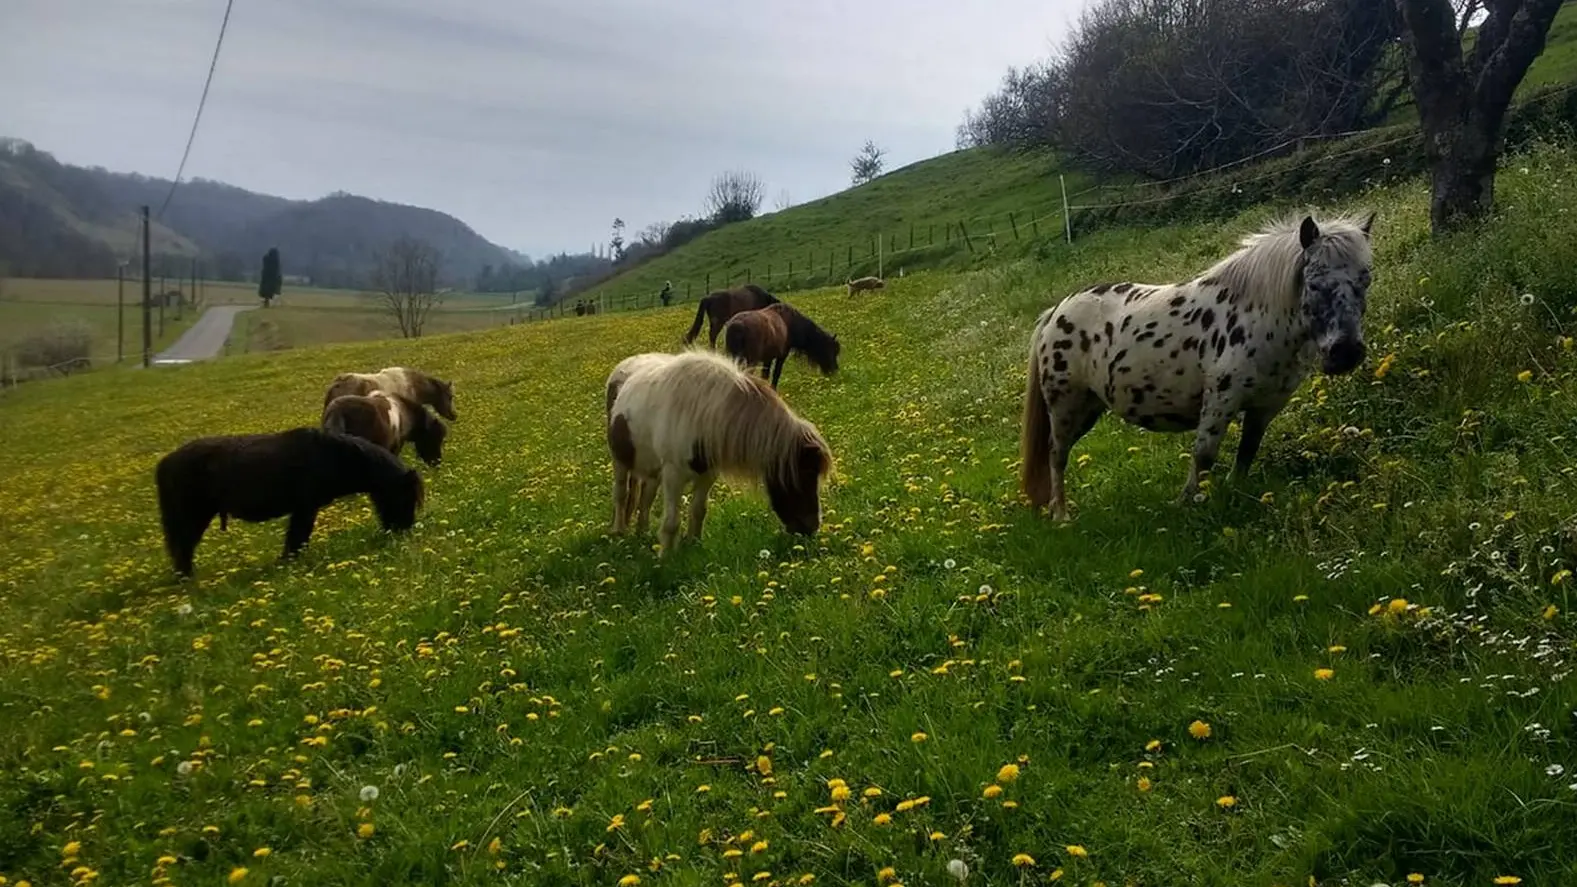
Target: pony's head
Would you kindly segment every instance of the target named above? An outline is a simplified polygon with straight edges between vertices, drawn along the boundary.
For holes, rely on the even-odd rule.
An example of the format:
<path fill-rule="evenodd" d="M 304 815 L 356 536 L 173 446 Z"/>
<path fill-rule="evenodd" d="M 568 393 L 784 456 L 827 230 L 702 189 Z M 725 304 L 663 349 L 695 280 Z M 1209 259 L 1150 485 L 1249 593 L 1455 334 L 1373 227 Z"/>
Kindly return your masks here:
<path fill-rule="evenodd" d="M 807 432 L 798 443 L 789 463 L 768 474 L 766 487 L 771 506 L 788 532 L 801 535 L 814 535 L 819 528 L 821 520 L 819 489 L 821 478 L 831 470 L 830 454 L 824 442 L 814 432 Z"/>
<path fill-rule="evenodd" d="M 1352 372 L 1362 363 L 1366 355 L 1362 324 L 1371 278 L 1372 261 L 1371 230 L 1375 216 L 1372 212 L 1360 224 L 1341 220 L 1328 223 L 1323 231 L 1311 216 L 1304 218 L 1299 229 L 1299 241 L 1302 248 L 1302 287 L 1300 295 L 1301 310 L 1308 322 L 1310 337 L 1320 354 L 1323 373 L 1337 375 Z"/>
<path fill-rule="evenodd" d="M 370 491 L 369 497 L 384 529 L 393 532 L 407 531 L 414 525 L 417 511 L 424 502 L 425 494 L 423 481 L 415 469 L 406 468 L 394 478 Z"/>
<path fill-rule="evenodd" d="M 411 440 L 420 459 L 432 466 L 437 466 L 442 460 L 442 447 L 447 434 L 447 426 L 436 417 L 430 414 L 421 405 L 416 405 L 414 413 L 417 417 L 416 426 L 411 436 Z"/>
<path fill-rule="evenodd" d="M 454 382 L 434 379 L 434 408 L 441 416 L 450 421 L 456 421 L 457 417 L 454 407 Z"/>

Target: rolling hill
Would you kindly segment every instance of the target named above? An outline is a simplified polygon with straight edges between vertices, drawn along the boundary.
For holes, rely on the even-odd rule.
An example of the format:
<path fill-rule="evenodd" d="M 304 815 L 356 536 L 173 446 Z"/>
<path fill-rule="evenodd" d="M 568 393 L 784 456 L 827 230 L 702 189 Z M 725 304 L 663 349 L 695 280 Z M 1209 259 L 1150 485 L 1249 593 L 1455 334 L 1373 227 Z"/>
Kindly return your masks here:
<path fill-rule="evenodd" d="M 218 278 L 243 279 L 254 272 L 261 256 L 271 245 L 280 247 L 289 274 L 305 276 L 324 286 L 352 286 L 360 284 L 370 267 L 373 250 L 397 236 L 408 235 L 428 241 L 444 253 L 447 282 L 467 285 L 486 267 L 520 262 L 523 257 L 486 240 L 458 219 L 438 211 L 339 193 L 311 201 L 290 200 L 201 179 L 183 183 L 161 221 L 154 226 L 152 252 L 177 259 L 201 256 Z M 136 254 L 139 206 L 159 207 L 169 190 L 169 180 L 64 164 L 20 139 L 0 140 L 0 273 L 32 277 L 78 277 L 113 276 L 119 260 Z"/>

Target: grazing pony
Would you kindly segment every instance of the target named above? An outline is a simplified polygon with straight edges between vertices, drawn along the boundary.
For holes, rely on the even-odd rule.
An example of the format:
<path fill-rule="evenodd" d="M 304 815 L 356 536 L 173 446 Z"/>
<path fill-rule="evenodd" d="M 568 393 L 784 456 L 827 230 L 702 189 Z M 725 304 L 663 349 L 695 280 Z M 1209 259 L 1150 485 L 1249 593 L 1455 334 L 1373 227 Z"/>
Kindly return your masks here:
<path fill-rule="evenodd" d="M 1341 217 L 1320 225 L 1311 217 L 1274 223 L 1242 240 L 1240 248 L 1189 282 L 1170 284 L 1107 283 L 1072 295 L 1038 316 L 1031 339 L 1021 441 L 1021 487 L 1036 510 L 1049 504 L 1054 519 L 1068 519 L 1063 477 L 1071 448 L 1107 409 L 1147 431 L 1195 431 L 1192 464 L 1179 500 L 1196 497 L 1201 477 L 1214 466 L 1219 445 L 1230 421 L 1241 412 L 1243 419 L 1234 475 L 1247 474 L 1269 424 L 1308 375 L 1317 356 L 1326 375 L 1346 374 L 1357 368 L 1366 355 L 1362 326 L 1372 267 L 1372 213 L 1360 222 Z"/>
<path fill-rule="evenodd" d="M 347 395 L 366 395 L 378 390 L 402 396 L 418 403 L 433 407 L 437 413 L 452 422 L 457 420 L 453 403 L 453 384 L 414 369 L 402 367 L 386 367 L 376 373 L 342 373 L 335 378 L 327 390 L 324 401 L 324 410 L 337 397 Z"/>
<path fill-rule="evenodd" d="M 663 555 L 672 551 L 679 529 L 679 501 L 686 487 L 692 485 L 688 537 L 700 538 L 710 490 L 720 473 L 763 481 L 773 509 L 789 532 L 809 536 L 820 528 L 819 484 L 832 467 L 831 450 L 814 425 L 796 415 L 772 389 L 720 353 L 694 349 L 678 354 L 641 354 L 622 362 L 609 377 L 610 410 L 607 436 L 613 464 L 614 534 L 622 533 L 629 527 L 633 503 L 637 530 L 644 531 L 659 481 L 663 489 L 665 509 L 658 537 Z M 639 501 L 632 503 L 632 492 L 639 492 Z"/>
<path fill-rule="evenodd" d="M 761 365 L 763 378 L 770 378 L 771 386 L 776 390 L 783 366 L 791 352 L 799 353 L 826 375 L 836 373 L 841 346 L 835 335 L 828 333 L 796 309 L 786 303 L 779 302 L 766 308 L 738 313 L 724 325 L 722 333 L 727 353 L 745 366 Z"/>
<path fill-rule="evenodd" d="M 757 285 L 747 284 L 732 289 L 715 291 L 702 298 L 699 302 L 694 322 L 684 337 L 685 344 L 691 344 L 700 332 L 704 319 L 710 319 L 709 345 L 714 347 L 722 327 L 731 317 L 742 311 L 760 309 L 779 302 L 778 298 Z"/>
<path fill-rule="evenodd" d="M 289 515 L 283 556 L 289 558 L 308 543 L 318 511 L 339 498 L 367 492 L 385 530 L 398 532 L 411 528 L 425 495 L 420 474 L 386 450 L 361 439 L 317 428 L 303 427 L 275 433 L 206 437 L 192 440 L 160 459 L 154 472 L 166 547 L 178 574 L 192 576 L 194 551 L 216 514 L 225 530 L 230 516 L 257 523 Z"/>
<path fill-rule="evenodd" d="M 868 290 L 881 290 L 885 288 L 885 282 L 882 278 L 874 276 L 867 276 L 860 278 L 846 281 L 849 297 L 858 292 Z"/>
<path fill-rule="evenodd" d="M 407 440 L 414 444 L 418 457 L 428 464 L 435 466 L 441 462 L 443 443 L 447 433 L 445 424 L 420 404 L 404 396 L 376 390 L 366 395 L 345 395 L 335 398 L 325 407 L 321 424 L 324 429 L 365 439 L 399 456 Z"/>

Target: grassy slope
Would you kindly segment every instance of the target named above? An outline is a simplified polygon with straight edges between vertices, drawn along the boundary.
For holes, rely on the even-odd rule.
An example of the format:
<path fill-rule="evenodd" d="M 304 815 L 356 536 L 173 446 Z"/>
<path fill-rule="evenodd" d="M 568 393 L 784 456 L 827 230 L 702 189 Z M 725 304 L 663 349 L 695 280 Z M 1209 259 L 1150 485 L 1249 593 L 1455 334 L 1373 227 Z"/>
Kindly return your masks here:
<path fill-rule="evenodd" d="M 1514 161 L 1499 187 L 1504 217 L 1490 230 L 1431 244 L 1418 183 L 1369 196 L 1381 220 L 1368 364 L 1356 377 L 1313 384 L 1271 431 L 1258 473 L 1195 507 L 1172 506 L 1188 441 L 1104 422 L 1078 449 L 1074 525 L 1056 528 L 1016 504 L 1014 465 L 1026 335 L 1036 310 L 1091 280 L 1174 278 L 1204 266 L 1252 223 L 1092 235 L 1052 263 L 957 275 L 915 274 L 867 300 L 812 293 L 800 299 L 845 341 L 844 371 L 828 380 L 791 366 L 782 390 L 832 441 L 840 462 L 821 535 L 808 546 L 782 536 L 759 494 L 721 495 L 702 543 L 659 565 L 641 540 L 609 541 L 601 381 L 620 357 L 674 343 L 685 311 L 577 319 L 402 344 L 360 344 L 24 387 L 0 403 L 7 505 L 0 522 L 0 799 L 0 874 L 54 885 L 80 866 L 112 884 L 159 877 L 205 884 L 245 867 L 241 882 L 609 884 L 636 872 L 649 884 L 721 884 L 727 872 L 764 883 L 872 884 L 888 865 L 905 884 L 943 884 L 948 859 L 967 859 L 977 884 L 1026 883 L 1065 869 L 1065 884 L 1364 884 L 1424 872 L 1432 884 L 1481 885 L 1504 873 L 1544 886 L 1577 876 L 1568 774 L 1577 690 L 1570 681 L 1574 478 L 1569 448 L 1577 402 L 1577 354 L 1557 343 L 1577 293 L 1577 156 L 1549 149 Z M 196 585 L 171 585 L 159 541 L 149 474 L 158 455 L 194 435 L 313 423 L 322 386 L 337 371 L 396 358 L 458 380 L 460 416 L 421 525 L 409 538 L 380 538 L 361 500 L 331 507 L 299 564 L 274 563 L 283 527 L 235 524 L 203 542 Z M 1022 775 L 988 797 L 1000 768 L 1015 761 Z M 853 790 L 836 825 L 831 778 Z"/>
<path fill-rule="evenodd" d="M 995 232 L 998 246 L 1015 255 L 1024 250 L 1009 245 L 1034 235 L 1026 220 L 1040 218 L 1039 237 L 1053 242 L 1062 235 L 1060 167 L 1054 154 L 1007 155 L 971 148 L 896 169 L 871 183 L 713 232 L 673 252 L 620 275 L 591 290 L 619 307 L 652 305 L 665 280 L 673 281 L 680 299 L 700 298 L 709 275 L 713 288 L 751 278 L 771 289 L 797 289 L 843 282 L 846 278 L 878 271 L 871 239 L 879 234 L 897 242 L 898 254 L 889 253 L 883 272 L 892 276 L 897 269 L 956 267 L 991 249 L 977 240 L 974 256 L 961 242 L 946 243 L 942 225 L 964 221 L 974 239 Z M 1547 37 L 1547 47 L 1528 72 L 1517 94 L 1524 98 L 1551 84 L 1577 81 L 1577 5 L 1568 5 L 1560 11 Z M 1069 171 L 1066 184 L 1073 203 L 1104 203 L 1154 196 L 1150 191 L 1126 196 L 1121 190 L 1079 195 L 1091 183 L 1082 175 Z M 1410 103 L 1396 110 L 1389 124 L 1408 124 L 1416 118 Z M 926 226 L 934 229 L 938 247 L 926 245 Z M 916 249 L 909 250 L 910 224 L 917 228 Z M 816 257 L 813 272 L 804 273 L 809 257 Z M 1015 239 L 1010 211 L 1021 227 Z M 851 270 L 846 262 L 852 245 L 854 264 Z M 794 275 L 788 275 L 787 261 L 794 261 Z M 835 264 L 829 276 L 829 249 Z"/>

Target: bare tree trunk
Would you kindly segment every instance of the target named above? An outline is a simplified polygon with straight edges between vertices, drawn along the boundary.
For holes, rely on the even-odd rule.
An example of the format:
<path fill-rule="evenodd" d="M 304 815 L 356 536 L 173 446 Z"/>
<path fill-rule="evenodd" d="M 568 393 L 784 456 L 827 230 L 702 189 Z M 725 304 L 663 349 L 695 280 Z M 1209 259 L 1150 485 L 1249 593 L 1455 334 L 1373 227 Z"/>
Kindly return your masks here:
<path fill-rule="evenodd" d="M 1451 0 L 1398 0 L 1410 53 L 1410 76 L 1432 174 L 1431 225 L 1438 235 L 1485 216 L 1493 207 L 1496 166 L 1503 144 L 1503 123 L 1510 103 L 1528 68 L 1543 50 L 1548 29 L 1563 0 L 1489 0 L 1470 55 L 1464 58 L 1460 11 Z"/>

